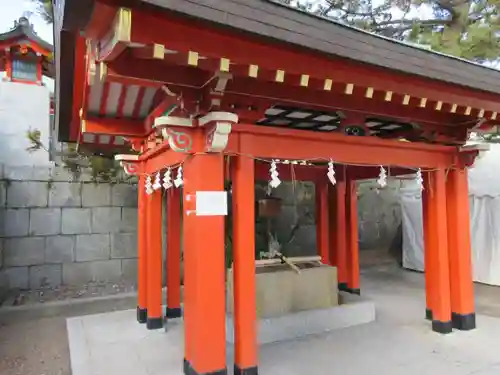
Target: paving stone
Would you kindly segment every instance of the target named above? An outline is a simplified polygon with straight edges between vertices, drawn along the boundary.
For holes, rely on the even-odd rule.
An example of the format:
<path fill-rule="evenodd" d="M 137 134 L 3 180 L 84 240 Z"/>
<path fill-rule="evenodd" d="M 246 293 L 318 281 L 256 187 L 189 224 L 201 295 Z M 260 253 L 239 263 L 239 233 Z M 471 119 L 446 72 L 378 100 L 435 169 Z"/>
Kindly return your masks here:
<path fill-rule="evenodd" d="M 138 268 L 138 260 L 136 259 L 122 259 L 122 278 L 127 281 L 137 282 Z"/>
<path fill-rule="evenodd" d="M 111 258 L 133 258 L 137 257 L 137 235 L 134 233 L 116 233 L 111 235 Z"/>
<path fill-rule="evenodd" d="M 21 181 L 13 181 L 8 185 L 7 192 L 7 207 L 19 207 L 24 208 L 43 207 L 47 207 L 48 201 L 48 189 L 47 191 L 48 184 L 45 182 Z"/>
<path fill-rule="evenodd" d="M 122 210 L 120 230 L 122 232 L 137 232 L 137 221 L 138 217 L 137 208 L 133 208 L 123 207 Z"/>
<path fill-rule="evenodd" d="M 35 208 L 30 211 L 30 236 L 45 235 L 55 235 L 61 233 L 61 208 Z"/>
<path fill-rule="evenodd" d="M 75 257 L 77 262 L 101 260 L 105 260 L 110 258 L 110 234 L 91 234 L 89 235 L 76 235 L 76 246 Z"/>
<path fill-rule="evenodd" d="M 45 239 L 42 237 L 28 237 L 24 238 L 11 238 L 5 240 L 4 259 L 4 263 L 6 267 L 19 266 L 39 265 L 44 263 L 44 253 Z"/>
<path fill-rule="evenodd" d="M 111 206 L 111 191 L 110 184 L 104 183 L 94 184 L 96 183 L 83 183 L 82 186 L 82 207 L 94 207 Z"/>
<path fill-rule="evenodd" d="M 54 182 L 50 185 L 49 194 L 49 207 L 80 207 L 82 204 L 82 193 L 81 195 L 82 184 L 78 182 Z"/>
<path fill-rule="evenodd" d="M 92 211 L 92 233 L 114 233 L 120 231 L 121 221 L 121 207 L 96 207 L 91 209 Z"/>
<path fill-rule="evenodd" d="M 91 233 L 91 210 L 88 208 L 62 208 L 62 227 L 61 234 L 86 234 Z"/>
<path fill-rule="evenodd" d="M 35 266 L 29 267 L 29 285 L 30 289 L 37 289 L 42 288 L 55 287 L 61 285 L 62 281 L 62 266 L 59 264 L 51 264 L 45 265 Z"/>
<path fill-rule="evenodd" d="M 11 289 L 28 289 L 29 282 L 28 271 L 28 267 L 11 267 L 3 270 L 4 275 L 5 274 L 8 281 L 8 284 Z"/>
<path fill-rule="evenodd" d="M 29 209 L 7 209 L 3 211 L 3 235 L 7 237 L 12 237 L 27 236 L 29 232 Z"/>
<path fill-rule="evenodd" d="M 112 185 L 111 190 L 111 202 L 112 206 L 127 207 L 137 207 L 138 192 L 137 191 L 137 185 L 131 184 L 119 183 L 121 184 L 116 184 Z"/>
<path fill-rule="evenodd" d="M 46 237 L 45 252 L 45 263 L 67 263 L 75 261 L 75 236 L 64 236 L 54 236 Z"/>

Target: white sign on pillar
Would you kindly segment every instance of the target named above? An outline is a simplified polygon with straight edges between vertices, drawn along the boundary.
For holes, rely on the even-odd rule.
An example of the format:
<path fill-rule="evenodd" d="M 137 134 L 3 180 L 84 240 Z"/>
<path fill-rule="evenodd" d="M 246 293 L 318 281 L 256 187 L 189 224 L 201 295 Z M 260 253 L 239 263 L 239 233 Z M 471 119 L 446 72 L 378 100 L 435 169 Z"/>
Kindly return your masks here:
<path fill-rule="evenodd" d="M 198 216 L 227 216 L 228 212 L 228 196 L 226 191 L 196 191 L 196 207 L 195 214 Z"/>

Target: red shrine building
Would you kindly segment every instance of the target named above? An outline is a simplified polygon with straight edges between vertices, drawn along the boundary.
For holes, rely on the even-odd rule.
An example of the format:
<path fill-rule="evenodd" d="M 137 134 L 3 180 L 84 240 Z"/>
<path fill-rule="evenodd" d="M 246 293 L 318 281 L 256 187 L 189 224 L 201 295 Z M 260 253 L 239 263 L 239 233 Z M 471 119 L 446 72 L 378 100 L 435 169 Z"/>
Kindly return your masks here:
<path fill-rule="evenodd" d="M 433 331 L 443 333 L 476 328 L 471 268 L 467 170 L 481 150 L 465 144 L 471 132 L 492 130 L 500 123 L 500 72 L 495 70 L 360 31 L 265 0 L 174 1 L 158 0 L 82 0 L 55 2 L 56 121 L 60 142 L 75 142 L 88 149 L 115 154 L 127 172 L 139 176 L 138 252 L 139 266 L 137 320 L 150 330 L 159 328 L 182 315 L 185 333 L 184 370 L 186 374 L 226 374 L 226 282 L 225 277 L 226 215 L 231 208 L 235 374 L 258 374 L 256 296 L 255 217 L 261 207 L 255 204 L 255 181 L 268 181 L 270 191 L 284 180 L 315 182 L 316 189 L 317 252 L 323 264 L 338 268 L 338 289 L 355 294 L 362 294 L 359 273 L 356 179 L 376 178 L 383 187 L 388 175 L 415 173 L 422 182 L 425 242 L 426 316 Z M 162 217 L 166 214 L 167 309 L 162 312 Z M 181 309 L 180 276 L 181 243 L 184 263 L 184 289 Z M 167 199 L 167 212 L 162 211 L 162 199 Z"/>
<path fill-rule="evenodd" d="M 5 72 L 4 81 L 21 83 L 42 85 L 42 76 L 54 77 L 52 61 L 52 46 L 37 35 L 34 31 L 33 27 L 24 16 L 14 23 L 14 28 L 8 32 L 0 34 L 0 71 Z"/>
<path fill-rule="evenodd" d="M 2 78 L 0 82 L 0 119 L 2 123 L 0 147 L 2 151 L 0 155 L 0 163 L 11 165 L 50 165 L 49 154 L 45 152 L 29 153 L 26 150 L 30 145 L 25 133 L 30 129 L 38 129 L 41 134 L 41 139 L 46 146 L 52 148 L 51 139 L 53 120 L 54 98 L 45 82 L 54 78 L 53 49 L 51 45 L 38 36 L 27 18 L 22 17 L 15 21 L 13 27 L 7 32 L 0 34 L 0 74 Z"/>

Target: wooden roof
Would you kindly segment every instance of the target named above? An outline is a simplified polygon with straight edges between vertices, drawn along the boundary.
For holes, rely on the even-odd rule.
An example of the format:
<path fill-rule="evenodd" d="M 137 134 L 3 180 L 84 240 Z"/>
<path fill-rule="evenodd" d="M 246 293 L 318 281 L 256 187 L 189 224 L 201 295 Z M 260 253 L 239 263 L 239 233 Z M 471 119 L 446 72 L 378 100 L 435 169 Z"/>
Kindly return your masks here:
<path fill-rule="evenodd" d="M 417 76 L 458 85 L 471 89 L 495 94 L 500 93 L 500 71 L 486 67 L 457 58 L 437 53 L 418 47 L 379 36 L 279 4 L 270 0 L 101 0 L 106 3 L 118 6 L 135 7 L 170 11 L 206 22 L 210 24 L 247 33 L 278 44 L 293 45 L 302 50 L 338 57 L 410 75 Z M 56 8 L 56 27 L 55 34 L 58 77 L 56 91 L 59 102 L 58 108 L 59 118 L 58 123 L 71 121 L 71 110 L 75 36 L 87 23 L 90 17 L 94 0 L 58 0 Z M 61 129 L 60 139 L 66 138 L 64 129 Z M 61 64 L 65 67 L 61 71 Z"/>
<path fill-rule="evenodd" d="M 500 94 L 500 71 L 461 59 L 449 56 L 373 34 L 320 17 L 268 0 L 219 0 L 215 1 L 197 0 L 142 0 L 144 2 L 208 21 L 238 29 L 282 42 L 289 43 L 324 53 L 406 73 Z"/>
<path fill-rule="evenodd" d="M 36 44 L 47 52 L 47 55 L 52 53 L 53 49 L 52 45 L 44 40 L 38 36 L 34 30 L 32 25 L 27 18 L 22 17 L 17 21 L 15 21 L 14 28 L 7 32 L 0 34 L 0 42 L 11 41 L 18 41 L 27 40 Z"/>
<path fill-rule="evenodd" d="M 39 37 L 34 30 L 33 27 L 25 17 L 21 17 L 19 20 L 15 21 L 14 28 L 4 33 L 0 34 L 0 44 L 5 45 L 5 44 L 13 46 L 24 44 L 31 44 L 37 52 L 40 52 L 42 56 L 44 56 L 42 63 L 43 75 L 52 78 L 55 76 L 54 67 L 52 60 L 53 49 L 52 45 Z M 0 55 L 4 56 L 5 52 L 0 50 Z M 0 68 L 4 69 L 3 63 Z"/>

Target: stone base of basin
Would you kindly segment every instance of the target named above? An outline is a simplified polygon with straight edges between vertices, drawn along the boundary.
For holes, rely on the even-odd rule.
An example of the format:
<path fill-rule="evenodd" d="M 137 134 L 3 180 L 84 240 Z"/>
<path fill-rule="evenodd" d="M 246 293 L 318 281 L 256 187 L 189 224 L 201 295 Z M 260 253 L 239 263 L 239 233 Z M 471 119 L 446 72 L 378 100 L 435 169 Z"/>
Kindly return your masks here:
<path fill-rule="evenodd" d="M 325 333 L 334 330 L 371 322 L 375 320 L 375 306 L 373 302 L 361 296 L 340 292 L 340 298 L 341 304 L 336 306 L 323 309 L 317 309 L 292 313 L 276 317 L 258 319 L 258 340 L 259 344 L 263 344 L 289 340 L 300 338 L 308 335 Z M 234 323 L 232 314 L 227 314 L 226 319 L 227 342 L 234 343 Z"/>

